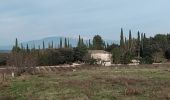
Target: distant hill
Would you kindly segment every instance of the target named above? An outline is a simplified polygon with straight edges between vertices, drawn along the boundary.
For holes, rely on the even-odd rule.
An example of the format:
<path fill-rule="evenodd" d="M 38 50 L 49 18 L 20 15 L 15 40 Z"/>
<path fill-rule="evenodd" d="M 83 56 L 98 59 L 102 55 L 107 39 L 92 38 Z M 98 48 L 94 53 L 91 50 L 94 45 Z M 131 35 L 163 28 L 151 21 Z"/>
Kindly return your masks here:
<path fill-rule="evenodd" d="M 35 40 L 24 42 L 22 43 L 25 48 L 27 44 L 28 44 L 31 49 L 34 45 L 35 43 L 35 46 L 37 49 L 39 45 L 42 49 L 43 45 L 43 40 L 45 42 L 45 46 L 47 49 L 49 42 L 51 44 L 53 40 L 54 47 L 58 47 L 59 46 L 60 38 L 62 38 L 63 39 L 63 43 L 64 45 L 64 37 L 46 37 L 48 38 L 44 38 L 39 40 Z M 78 40 L 77 38 L 69 38 L 70 43 L 74 48 L 77 44 Z M 8 46 L 0 46 L 0 50 L 11 50 L 12 48 L 12 46 L 10 45 L 6 45 Z M 106 43 L 110 43 L 108 44 L 114 43 L 118 44 L 119 42 L 118 41 L 106 40 Z M 86 44 L 87 42 L 88 44 L 88 40 L 84 40 Z"/>

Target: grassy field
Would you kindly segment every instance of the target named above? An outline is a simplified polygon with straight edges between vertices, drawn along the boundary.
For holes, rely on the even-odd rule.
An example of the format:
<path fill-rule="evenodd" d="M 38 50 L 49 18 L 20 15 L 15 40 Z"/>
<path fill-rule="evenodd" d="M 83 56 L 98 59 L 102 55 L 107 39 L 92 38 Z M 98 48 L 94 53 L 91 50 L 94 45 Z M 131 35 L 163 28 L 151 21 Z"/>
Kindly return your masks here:
<path fill-rule="evenodd" d="M 62 71 L 54 73 L 47 74 L 29 75 L 23 75 L 19 77 L 12 79 L 8 78 L 6 82 L 1 82 L 0 87 L 0 100 L 6 99 L 7 100 L 170 100 L 170 69 L 167 67 L 159 67 L 157 68 L 153 67 L 149 68 L 145 67 L 129 67 L 127 68 L 123 67 L 119 68 L 113 67 L 94 67 L 92 68 L 85 68 L 80 70 L 74 71 Z"/>

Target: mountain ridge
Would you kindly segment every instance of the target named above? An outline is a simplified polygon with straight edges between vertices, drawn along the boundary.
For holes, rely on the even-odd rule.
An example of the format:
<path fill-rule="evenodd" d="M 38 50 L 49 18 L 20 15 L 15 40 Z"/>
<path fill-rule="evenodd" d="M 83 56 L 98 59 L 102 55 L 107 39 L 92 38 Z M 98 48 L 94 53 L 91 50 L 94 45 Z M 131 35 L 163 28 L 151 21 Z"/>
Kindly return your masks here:
<path fill-rule="evenodd" d="M 24 42 L 22 42 L 22 44 L 25 48 L 27 45 L 28 44 L 30 48 L 33 48 L 35 44 L 36 49 L 37 48 L 40 46 L 41 49 L 43 46 L 43 41 L 44 41 L 46 49 L 48 46 L 48 45 L 52 43 L 53 40 L 54 46 L 55 47 L 57 48 L 58 47 L 60 42 L 60 38 L 62 38 L 62 41 L 64 45 L 64 41 L 65 37 L 53 36 L 55 37 L 48 37 L 36 40 L 32 40 Z M 73 37 L 69 38 L 70 45 L 71 44 L 74 48 L 77 44 L 78 40 L 78 38 L 74 38 Z M 10 45 L 6 45 L 4 46 L 0 46 L 0 50 L 12 50 L 12 47 L 14 46 Z M 105 42 L 110 44 L 115 43 L 115 44 L 119 44 L 119 42 L 118 41 L 114 41 L 106 39 L 106 41 Z M 87 43 L 88 43 L 88 40 L 90 39 L 84 39 L 84 42 Z M 21 46 L 21 43 L 20 44 Z"/>

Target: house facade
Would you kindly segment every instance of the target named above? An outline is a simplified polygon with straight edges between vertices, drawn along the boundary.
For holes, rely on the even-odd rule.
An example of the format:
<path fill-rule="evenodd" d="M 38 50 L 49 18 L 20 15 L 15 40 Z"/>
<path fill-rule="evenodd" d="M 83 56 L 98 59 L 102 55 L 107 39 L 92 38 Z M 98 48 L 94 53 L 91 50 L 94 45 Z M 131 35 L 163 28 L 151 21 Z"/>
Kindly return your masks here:
<path fill-rule="evenodd" d="M 88 53 L 90 54 L 91 58 L 96 59 L 98 64 L 100 64 L 106 66 L 111 66 L 112 62 L 112 54 L 106 51 L 102 50 L 89 50 Z"/>

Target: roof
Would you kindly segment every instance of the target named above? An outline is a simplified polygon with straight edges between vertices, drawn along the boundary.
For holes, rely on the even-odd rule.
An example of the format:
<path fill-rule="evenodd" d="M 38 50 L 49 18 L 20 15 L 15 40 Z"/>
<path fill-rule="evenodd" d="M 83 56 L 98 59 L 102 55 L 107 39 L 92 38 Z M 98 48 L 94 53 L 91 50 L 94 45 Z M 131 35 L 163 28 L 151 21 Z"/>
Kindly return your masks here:
<path fill-rule="evenodd" d="M 111 53 L 103 50 L 88 50 L 88 53 L 94 53 L 92 54 L 97 53 L 101 53 L 105 54 L 109 54 Z"/>

